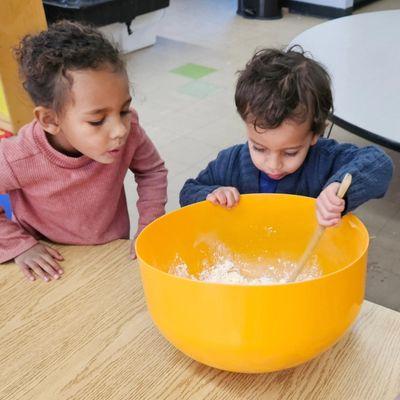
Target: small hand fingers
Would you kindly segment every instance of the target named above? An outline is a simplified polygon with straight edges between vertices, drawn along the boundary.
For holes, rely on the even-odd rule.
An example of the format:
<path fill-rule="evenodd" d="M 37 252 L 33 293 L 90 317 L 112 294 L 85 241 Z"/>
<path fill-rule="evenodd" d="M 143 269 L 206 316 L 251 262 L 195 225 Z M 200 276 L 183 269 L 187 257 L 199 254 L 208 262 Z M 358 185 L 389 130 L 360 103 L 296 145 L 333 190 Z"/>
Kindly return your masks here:
<path fill-rule="evenodd" d="M 54 258 L 61 261 L 65 259 L 64 258 L 57 250 L 47 246 L 45 246 L 46 251 Z"/>
<path fill-rule="evenodd" d="M 340 199 L 339 205 L 333 203 L 328 199 L 326 195 L 321 194 L 318 198 L 317 201 L 317 206 L 321 211 L 323 210 L 327 212 L 340 214 L 344 209 L 345 203 L 344 205 L 344 200 Z"/>
<path fill-rule="evenodd" d="M 225 191 L 217 191 L 215 194 L 217 198 L 219 204 L 225 206 L 227 204 L 227 200 L 226 195 L 224 192 Z"/>
<path fill-rule="evenodd" d="M 27 262 L 28 267 L 39 277 L 43 280 L 47 282 L 49 282 L 50 278 L 46 272 L 34 261 L 30 261 L 29 263 Z"/>
<path fill-rule="evenodd" d="M 31 271 L 31 270 L 28 266 L 24 264 L 19 266 L 21 271 L 24 275 L 29 281 L 35 281 L 35 276 Z"/>
<path fill-rule="evenodd" d="M 319 225 L 324 226 L 324 220 L 321 215 L 318 208 L 317 207 L 316 212 L 318 223 Z"/>
<path fill-rule="evenodd" d="M 330 203 L 326 204 L 324 204 L 324 208 L 327 212 L 334 213 L 338 213 L 340 214 L 344 209 L 344 204 L 338 205 L 340 206 Z"/>
<path fill-rule="evenodd" d="M 133 240 L 131 244 L 130 254 L 130 258 L 134 260 L 137 258 L 135 250 L 135 241 Z"/>
<path fill-rule="evenodd" d="M 231 188 L 234 190 L 232 190 L 235 200 L 235 204 L 239 203 L 240 199 L 240 195 L 239 191 L 235 188 Z"/>
<path fill-rule="evenodd" d="M 226 192 L 227 202 L 227 207 L 230 208 L 236 205 L 236 202 L 234 194 L 232 190 L 230 190 Z"/>
<path fill-rule="evenodd" d="M 325 226 L 327 227 L 331 227 L 337 225 L 340 221 L 340 219 L 338 218 L 335 218 L 331 219 L 325 220 Z"/>
<path fill-rule="evenodd" d="M 326 220 L 335 219 L 340 218 L 340 212 L 332 212 L 328 210 L 324 207 L 319 207 L 318 209 L 322 218 Z"/>
<path fill-rule="evenodd" d="M 340 206 L 343 204 L 344 206 L 344 200 L 337 196 L 336 192 L 332 191 L 327 191 L 325 192 L 327 200 L 333 205 Z"/>
<path fill-rule="evenodd" d="M 52 266 L 57 273 L 63 273 L 63 271 L 61 267 L 57 261 L 49 254 L 45 254 L 41 256 L 46 262 Z"/>
<path fill-rule="evenodd" d="M 60 273 L 58 272 L 60 268 L 57 262 L 49 255 L 43 255 L 42 258 L 37 261 L 38 265 L 45 271 L 47 272 L 50 277 L 54 279 L 58 279 L 60 277 Z"/>
<path fill-rule="evenodd" d="M 325 217 L 318 208 L 316 211 L 317 215 L 317 218 L 319 225 L 326 227 L 328 227 L 336 225 L 340 220 L 341 219 L 337 217 L 331 218 L 325 218 Z"/>
<path fill-rule="evenodd" d="M 218 202 L 217 198 L 214 193 L 211 193 L 207 195 L 206 200 L 209 201 L 214 204 L 218 204 Z"/>

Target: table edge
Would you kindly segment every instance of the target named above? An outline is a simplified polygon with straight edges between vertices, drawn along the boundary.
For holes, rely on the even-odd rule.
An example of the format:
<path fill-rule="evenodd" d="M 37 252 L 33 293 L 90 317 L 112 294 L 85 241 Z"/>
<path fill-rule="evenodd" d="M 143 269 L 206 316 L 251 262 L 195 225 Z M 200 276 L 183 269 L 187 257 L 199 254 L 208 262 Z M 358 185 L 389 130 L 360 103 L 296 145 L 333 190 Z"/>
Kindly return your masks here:
<path fill-rule="evenodd" d="M 395 141 L 381 136 L 358 126 L 351 123 L 335 115 L 334 115 L 329 118 L 333 123 L 346 130 L 352 133 L 365 139 L 393 150 L 400 152 L 400 142 Z"/>

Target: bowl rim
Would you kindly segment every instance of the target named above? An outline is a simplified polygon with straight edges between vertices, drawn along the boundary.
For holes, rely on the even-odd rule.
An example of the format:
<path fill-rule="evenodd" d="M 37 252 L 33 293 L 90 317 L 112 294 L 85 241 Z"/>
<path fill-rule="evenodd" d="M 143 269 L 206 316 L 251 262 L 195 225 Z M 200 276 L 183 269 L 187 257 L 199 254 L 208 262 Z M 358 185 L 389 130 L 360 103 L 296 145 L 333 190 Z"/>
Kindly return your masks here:
<path fill-rule="evenodd" d="M 337 274 L 342 273 L 346 270 L 351 268 L 355 264 L 367 253 L 370 240 L 369 233 L 366 227 L 359 217 L 350 212 L 344 216 L 350 215 L 356 220 L 363 233 L 367 238 L 365 246 L 361 251 L 361 255 L 345 266 L 337 270 L 319 277 L 301 281 L 267 284 L 253 284 L 245 285 L 237 283 L 225 283 L 201 281 L 175 275 L 162 270 L 153 266 L 148 262 L 139 256 L 138 248 L 138 244 L 143 233 L 147 231 L 149 227 L 156 223 L 160 220 L 168 217 L 172 214 L 180 212 L 184 209 L 196 206 L 202 203 L 211 203 L 205 200 L 181 207 L 166 213 L 154 220 L 143 229 L 135 240 L 135 252 L 136 252 L 140 267 L 147 267 L 169 277 L 169 278 L 181 280 L 195 284 L 233 287 L 250 288 L 264 288 L 281 287 L 289 285 L 298 285 L 309 284 L 312 282 L 329 278 Z M 240 197 L 271 196 L 287 196 L 305 198 L 315 202 L 317 200 L 312 197 L 302 195 L 281 193 L 251 193 L 249 194 L 241 194 Z"/>

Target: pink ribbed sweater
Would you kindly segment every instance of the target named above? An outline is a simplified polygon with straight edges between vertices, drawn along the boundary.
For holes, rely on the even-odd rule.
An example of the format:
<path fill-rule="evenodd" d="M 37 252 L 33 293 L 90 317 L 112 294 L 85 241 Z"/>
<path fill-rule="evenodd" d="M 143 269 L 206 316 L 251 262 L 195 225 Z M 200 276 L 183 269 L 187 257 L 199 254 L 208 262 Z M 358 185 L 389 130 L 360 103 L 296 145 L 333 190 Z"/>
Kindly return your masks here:
<path fill-rule="evenodd" d="M 131 130 L 125 146 L 112 164 L 101 164 L 85 156 L 75 158 L 67 156 L 55 150 L 48 142 L 44 131 L 36 121 L 24 126 L 16 137 L 0 140 L 0 193 L 6 192 L 10 194 L 14 216 L 12 221 L 7 220 L 4 213 L 0 211 L 0 263 L 10 260 L 36 244 L 38 239 L 46 238 L 54 242 L 69 244 L 100 244 L 122 238 L 129 238 L 129 219 L 123 182 L 128 169 L 134 173 L 139 197 L 137 204 L 139 219 L 138 231 L 165 212 L 167 181 L 167 172 L 163 161 L 152 143 L 138 123 L 137 115 L 133 111 Z"/>

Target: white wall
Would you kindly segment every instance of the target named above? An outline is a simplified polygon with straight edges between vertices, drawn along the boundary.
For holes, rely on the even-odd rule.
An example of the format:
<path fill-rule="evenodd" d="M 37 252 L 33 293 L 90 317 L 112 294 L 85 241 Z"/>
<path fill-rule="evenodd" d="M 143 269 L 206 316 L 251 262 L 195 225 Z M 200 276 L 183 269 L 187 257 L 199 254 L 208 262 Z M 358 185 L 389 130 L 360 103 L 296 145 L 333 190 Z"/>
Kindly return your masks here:
<path fill-rule="evenodd" d="M 345 9 L 353 6 L 353 0 L 291 0 L 294 1 L 299 1 L 305 3 L 315 4 L 319 5 Z"/>

